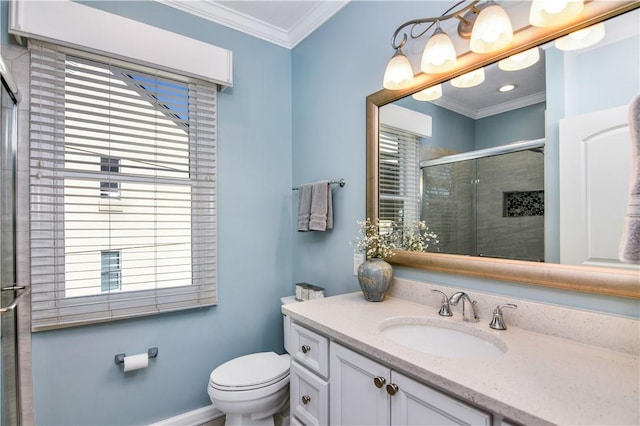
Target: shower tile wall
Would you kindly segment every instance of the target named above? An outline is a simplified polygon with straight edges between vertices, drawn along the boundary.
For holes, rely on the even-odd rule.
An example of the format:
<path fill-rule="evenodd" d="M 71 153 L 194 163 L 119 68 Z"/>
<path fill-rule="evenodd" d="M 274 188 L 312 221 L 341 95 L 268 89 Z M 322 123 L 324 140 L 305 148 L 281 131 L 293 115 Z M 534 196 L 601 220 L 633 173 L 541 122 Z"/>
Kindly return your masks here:
<path fill-rule="evenodd" d="M 544 260 L 544 215 L 510 216 L 504 216 L 505 192 L 516 192 L 541 191 L 544 187 L 544 156 L 542 152 L 532 151 L 523 151 L 514 153 L 480 159 L 477 162 L 478 175 L 477 196 L 477 251 L 479 255 L 495 256 L 534 260 Z"/>

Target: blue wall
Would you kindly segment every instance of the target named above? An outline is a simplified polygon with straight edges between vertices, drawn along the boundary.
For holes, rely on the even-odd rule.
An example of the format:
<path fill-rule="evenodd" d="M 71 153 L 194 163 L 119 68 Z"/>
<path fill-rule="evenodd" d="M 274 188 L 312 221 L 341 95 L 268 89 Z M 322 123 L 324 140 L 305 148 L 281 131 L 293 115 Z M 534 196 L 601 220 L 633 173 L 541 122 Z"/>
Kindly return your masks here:
<path fill-rule="evenodd" d="M 543 102 L 477 120 L 475 126 L 475 149 L 489 148 L 506 144 L 520 141 L 540 139 L 545 137 L 545 108 L 546 104 Z"/>
<path fill-rule="evenodd" d="M 291 239 L 291 54 L 288 50 L 181 12 L 155 2 L 92 2 L 88 5 L 100 8 L 232 50 L 234 63 L 234 87 L 219 94 L 219 142 L 218 223 L 219 305 L 215 307 L 70 329 L 33 334 L 34 401 L 36 423 L 44 425 L 90 425 L 147 424 L 211 404 L 206 390 L 211 370 L 231 358 L 252 352 L 273 350 L 282 353 L 282 327 L 279 297 L 292 294 Z M 114 364 L 113 355 L 123 352 L 130 354 L 142 353 L 152 346 L 159 347 L 159 355 L 147 369 L 125 374 Z"/>

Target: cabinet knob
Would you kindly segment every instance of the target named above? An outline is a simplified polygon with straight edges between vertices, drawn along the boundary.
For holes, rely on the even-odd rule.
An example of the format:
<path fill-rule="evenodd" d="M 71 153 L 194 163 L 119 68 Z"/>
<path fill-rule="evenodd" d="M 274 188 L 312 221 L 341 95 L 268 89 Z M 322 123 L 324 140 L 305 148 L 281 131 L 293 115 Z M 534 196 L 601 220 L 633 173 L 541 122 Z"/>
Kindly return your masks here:
<path fill-rule="evenodd" d="M 308 345 L 303 345 L 301 348 L 302 352 L 305 354 L 311 351 L 311 347 Z"/>
<path fill-rule="evenodd" d="M 301 399 L 303 404 L 306 405 L 311 401 L 311 397 L 308 395 L 303 395 Z"/>
<path fill-rule="evenodd" d="M 396 394 L 399 388 L 398 387 L 396 384 L 392 383 L 387 385 L 386 386 L 387 393 L 392 396 Z"/>
<path fill-rule="evenodd" d="M 378 376 L 373 379 L 375 385 L 378 389 L 382 388 L 385 384 L 386 383 L 386 379 L 384 377 Z"/>

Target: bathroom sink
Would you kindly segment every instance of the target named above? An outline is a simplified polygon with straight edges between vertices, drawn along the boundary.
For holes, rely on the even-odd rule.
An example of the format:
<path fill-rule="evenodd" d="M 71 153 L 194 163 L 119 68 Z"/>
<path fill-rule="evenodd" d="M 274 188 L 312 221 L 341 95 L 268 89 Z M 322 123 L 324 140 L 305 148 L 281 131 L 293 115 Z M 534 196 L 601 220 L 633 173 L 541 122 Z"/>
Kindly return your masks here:
<path fill-rule="evenodd" d="M 498 357 L 507 352 L 507 346 L 502 340 L 495 336 L 481 331 L 472 326 L 459 323 L 419 317 L 398 317 L 385 320 L 380 323 L 379 327 L 384 337 L 403 346 L 433 355 L 450 358 L 465 358 L 465 359 Z"/>

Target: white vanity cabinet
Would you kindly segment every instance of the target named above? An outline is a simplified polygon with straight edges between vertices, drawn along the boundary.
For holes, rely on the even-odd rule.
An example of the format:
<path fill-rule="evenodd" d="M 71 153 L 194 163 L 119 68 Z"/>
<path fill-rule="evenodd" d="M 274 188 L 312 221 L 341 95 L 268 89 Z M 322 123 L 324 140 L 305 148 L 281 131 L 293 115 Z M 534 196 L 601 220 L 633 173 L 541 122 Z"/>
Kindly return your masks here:
<path fill-rule="evenodd" d="M 492 425 L 492 416 L 488 413 L 471 406 L 393 370 L 332 341 L 330 347 L 330 425 L 410 425 L 414 424 L 461 425 Z"/>

